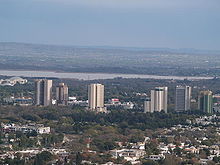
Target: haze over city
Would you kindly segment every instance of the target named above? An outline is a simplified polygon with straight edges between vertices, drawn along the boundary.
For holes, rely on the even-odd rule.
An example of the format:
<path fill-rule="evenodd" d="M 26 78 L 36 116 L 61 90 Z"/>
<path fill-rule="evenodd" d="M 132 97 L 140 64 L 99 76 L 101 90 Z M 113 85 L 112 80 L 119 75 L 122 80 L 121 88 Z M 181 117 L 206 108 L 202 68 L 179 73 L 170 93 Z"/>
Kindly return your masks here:
<path fill-rule="evenodd" d="M 1 0 L 0 3 L 0 41 L 5 42 L 17 42 L 64 45 L 93 46 L 116 46 L 137 47 L 189 48 L 215 50 L 219 50 L 220 36 L 219 30 L 220 28 L 220 2 L 217 0 L 206 1 L 208 0 L 116 0 L 28 0 Z"/>
<path fill-rule="evenodd" d="M 220 34 L 220 0 L 214 0 L 0 0 L 0 165 L 7 165 L 220 165 Z"/>

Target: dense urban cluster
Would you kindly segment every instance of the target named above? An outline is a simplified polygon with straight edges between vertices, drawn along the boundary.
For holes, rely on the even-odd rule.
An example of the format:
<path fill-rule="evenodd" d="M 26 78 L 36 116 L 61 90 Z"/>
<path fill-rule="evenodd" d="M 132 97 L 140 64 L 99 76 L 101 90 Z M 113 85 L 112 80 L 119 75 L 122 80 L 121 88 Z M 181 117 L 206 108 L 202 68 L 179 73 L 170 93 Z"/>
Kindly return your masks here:
<path fill-rule="evenodd" d="M 220 138 L 219 140 L 220 131 L 219 127 L 220 121 L 220 116 L 218 115 L 219 95 L 217 91 L 213 92 L 207 88 L 209 83 L 204 89 L 204 82 L 193 81 L 157 80 L 152 81 L 139 79 L 125 79 L 117 78 L 113 80 L 88 81 L 49 79 L 29 79 L 22 83 L 16 82 L 13 86 L 9 85 L 2 86 L 0 89 L 2 93 L 1 97 L 0 116 L 1 125 L 0 144 L 1 148 L 0 153 L 0 160 L 1 164 L 63 164 L 104 164 L 108 165 L 119 164 L 162 164 L 166 165 L 173 164 L 213 164 L 220 163 Z M 143 90 L 139 90 L 141 82 L 150 85 Z M 218 84 L 218 80 L 206 80 L 210 82 Z M 71 82 L 75 83 L 75 88 L 71 87 Z"/>

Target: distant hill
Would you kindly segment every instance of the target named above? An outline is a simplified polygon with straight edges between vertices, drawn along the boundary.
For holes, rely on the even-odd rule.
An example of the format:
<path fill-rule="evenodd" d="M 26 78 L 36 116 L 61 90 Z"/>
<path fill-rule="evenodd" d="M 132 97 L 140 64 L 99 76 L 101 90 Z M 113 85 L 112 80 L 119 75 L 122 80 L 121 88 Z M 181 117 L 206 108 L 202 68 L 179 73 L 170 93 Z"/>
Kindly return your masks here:
<path fill-rule="evenodd" d="M 199 50 L 191 49 L 180 49 L 158 48 L 138 48 L 116 47 L 101 46 L 99 47 L 67 46 L 46 45 L 36 44 L 14 43 L 0 43 L 0 69 L 14 69 L 37 70 L 49 70 L 67 72 L 91 72 L 114 73 L 131 73 L 146 74 L 169 75 L 185 75 L 189 76 L 202 75 L 220 75 L 220 51 Z"/>

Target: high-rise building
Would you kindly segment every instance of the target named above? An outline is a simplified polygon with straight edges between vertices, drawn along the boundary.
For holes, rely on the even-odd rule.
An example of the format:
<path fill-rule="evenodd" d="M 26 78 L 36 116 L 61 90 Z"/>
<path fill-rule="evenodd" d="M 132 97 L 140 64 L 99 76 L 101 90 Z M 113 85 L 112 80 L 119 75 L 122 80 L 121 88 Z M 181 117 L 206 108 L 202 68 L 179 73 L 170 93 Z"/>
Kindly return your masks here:
<path fill-rule="evenodd" d="M 199 110 L 201 110 L 206 113 L 213 113 L 213 96 L 211 91 L 201 91 L 199 95 L 198 102 L 198 106 Z"/>
<path fill-rule="evenodd" d="M 38 105 L 48 106 L 51 105 L 52 101 L 52 80 L 48 80 L 44 79 L 42 80 L 36 80 L 35 83 L 35 95 L 36 93 L 35 100 L 35 104 Z"/>
<path fill-rule="evenodd" d="M 176 88 L 175 103 L 175 111 L 180 112 L 182 112 L 190 110 L 191 94 L 191 87 L 189 86 L 177 86 Z"/>
<path fill-rule="evenodd" d="M 89 108 L 90 110 L 94 110 L 98 112 L 102 112 L 105 111 L 104 104 L 104 85 L 100 84 L 90 84 L 88 87 L 88 98 Z"/>
<path fill-rule="evenodd" d="M 68 101 L 68 86 L 63 83 L 59 83 L 59 84 L 56 88 L 56 97 L 57 105 L 67 105 Z"/>
<path fill-rule="evenodd" d="M 151 103 L 150 98 L 147 98 L 144 102 L 144 113 L 151 113 L 152 112 L 151 109 Z"/>
<path fill-rule="evenodd" d="M 153 90 L 151 90 L 151 112 L 161 112 L 163 110 L 166 114 L 167 112 L 167 103 L 168 91 L 168 87 L 157 87 Z"/>

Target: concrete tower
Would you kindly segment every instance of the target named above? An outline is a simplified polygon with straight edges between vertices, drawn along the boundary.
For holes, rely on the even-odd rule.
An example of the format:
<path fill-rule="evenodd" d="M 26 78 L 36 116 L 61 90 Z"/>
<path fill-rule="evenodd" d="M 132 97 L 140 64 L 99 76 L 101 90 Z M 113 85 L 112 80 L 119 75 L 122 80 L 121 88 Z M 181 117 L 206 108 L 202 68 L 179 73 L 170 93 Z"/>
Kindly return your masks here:
<path fill-rule="evenodd" d="M 100 84 L 90 84 L 88 87 L 88 94 L 89 108 L 90 110 L 94 110 L 100 112 L 104 111 L 105 107 L 104 109 L 104 85 Z"/>
<path fill-rule="evenodd" d="M 48 80 L 44 79 L 45 80 L 36 80 L 35 83 L 35 95 L 36 93 L 35 100 L 35 104 L 38 105 L 48 106 L 51 105 L 52 101 L 52 80 Z"/>
<path fill-rule="evenodd" d="M 68 86 L 63 83 L 59 83 L 59 84 L 56 88 L 56 97 L 57 105 L 67 105 L 68 101 Z"/>
<path fill-rule="evenodd" d="M 153 90 L 151 90 L 151 112 L 161 112 L 162 110 L 166 112 L 164 113 L 167 113 L 167 101 L 168 91 L 168 87 L 157 87 Z"/>
<path fill-rule="evenodd" d="M 209 114 L 213 113 L 213 96 L 211 91 L 201 91 L 199 95 L 198 102 L 198 106 L 199 110 L 201 110 L 206 113 L 211 113 Z"/>
<path fill-rule="evenodd" d="M 175 111 L 180 112 L 182 112 L 190 110 L 191 94 L 191 87 L 189 86 L 177 86 L 176 88 L 175 103 Z"/>
<path fill-rule="evenodd" d="M 152 112 L 151 109 L 151 103 L 150 98 L 147 98 L 144 102 L 144 113 L 151 113 Z"/>

